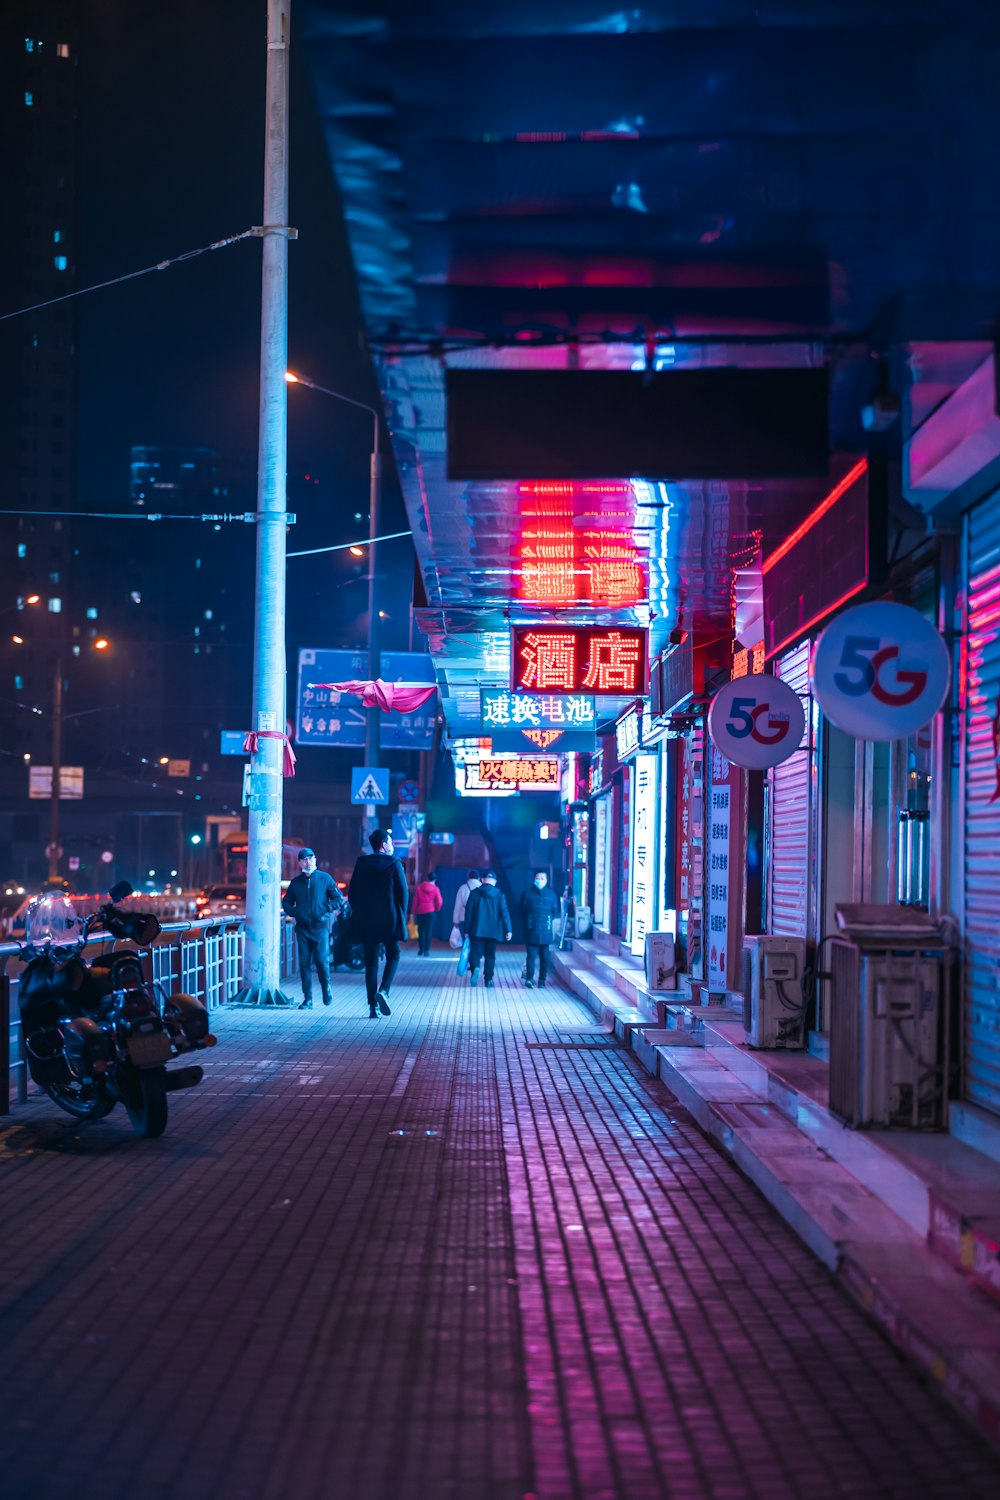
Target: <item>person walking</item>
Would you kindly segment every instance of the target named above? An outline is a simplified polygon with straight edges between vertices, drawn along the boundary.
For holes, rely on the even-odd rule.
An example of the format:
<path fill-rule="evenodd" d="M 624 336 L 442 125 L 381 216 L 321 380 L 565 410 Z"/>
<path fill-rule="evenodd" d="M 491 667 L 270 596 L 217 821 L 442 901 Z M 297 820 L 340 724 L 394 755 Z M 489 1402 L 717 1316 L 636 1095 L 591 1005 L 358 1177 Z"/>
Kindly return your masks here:
<path fill-rule="evenodd" d="M 457 890 L 453 911 L 453 925 L 458 927 L 460 933 L 463 938 L 467 935 L 466 922 L 467 903 L 472 892 L 477 889 L 482 883 L 478 869 L 469 869 L 466 881 Z"/>
<path fill-rule="evenodd" d="M 419 941 L 418 956 L 429 956 L 431 947 L 431 936 L 435 914 L 442 909 L 443 898 L 436 882 L 436 874 L 431 874 L 416 886 L 412 900 L 411 915 L 417 923 Z"/>
<path fill-rule="evenodd" d="M 283 912 L 295 921 L 299 969 L 303 998 L 299 1009 L 312 1008 L 312 966 L 317 969 L 324 1005 L 331 1005 L 330 980 L 330 915 L 344 911 L 346 903 L 334 879 L 327 872 L 318 870 L 316 856 L 312 848 L 302 848 L 298 855 L 300 873 L 291 880 L 282 899 Z"/>
<path fill-rule="evenodd" d="M 364 948 L 366 987 L 370 1018 L 391 1014 L 388 998 L 400 958 L 400 942 L 406 939 L 407 886 L 401 863 L 394 855 L 390 830 L 376 829 L 368 838 L 373 853 L 358 857 L 350 882 L 348 895 L 352 913 L 352 935 Z M 379 947 L 384 945 L 385 961 L 381 982 L 378 978 Z"/>
<path fill-rule="evenodd" d="M 545 987 L 549 966 L 549 948 L 553 938 L 553 924 L 559 912 L 559 901 L 549 886 L 547 873 L 537 872 L 534 878 L 532 887 L 521 895 L 520 912 L 524 926 L 526 953 L 525 983 L 527 988 L 533 988 L 537 960 L 540 987 Z"/>
<path fill-rule="evenodd" d="M 497 943 L 502 940 L 510 941 L 512 936 L 510 917 L 505 898 L 497 886 L 497 877 L 494 871 L 487 869 L 481 885 L 470 894 L 465 913 L 467 933 L 470 938 L 470 985 L 477 984 L 479 964 L 484 964 L 484 978 L 486 987 L 493 988 Z"/>

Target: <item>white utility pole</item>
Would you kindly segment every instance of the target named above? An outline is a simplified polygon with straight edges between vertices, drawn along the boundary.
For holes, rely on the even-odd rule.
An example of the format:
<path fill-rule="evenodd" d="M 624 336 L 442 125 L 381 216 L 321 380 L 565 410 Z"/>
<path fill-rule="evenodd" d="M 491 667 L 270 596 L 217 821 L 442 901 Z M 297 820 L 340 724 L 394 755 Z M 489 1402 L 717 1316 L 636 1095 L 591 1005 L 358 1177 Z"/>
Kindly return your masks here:
<path fill-rule="evenodd" d="M 285 618 L 287 430 L 286 366 L 287 362 L 288 241 L 295 233 L 288 228 L 288 100 L 290 0 L 267 0 L 266 141 L 264 188 L 257 531 L 252 731 L 280 736 L 285 731 Z M 236 998 L 244 1003 L 289 1004 L 280 990 L 280 917 L 283 789 L 282 778 L 283 745 L 280 737 L 260 739 L 250 769 L 244 985 Z"/>

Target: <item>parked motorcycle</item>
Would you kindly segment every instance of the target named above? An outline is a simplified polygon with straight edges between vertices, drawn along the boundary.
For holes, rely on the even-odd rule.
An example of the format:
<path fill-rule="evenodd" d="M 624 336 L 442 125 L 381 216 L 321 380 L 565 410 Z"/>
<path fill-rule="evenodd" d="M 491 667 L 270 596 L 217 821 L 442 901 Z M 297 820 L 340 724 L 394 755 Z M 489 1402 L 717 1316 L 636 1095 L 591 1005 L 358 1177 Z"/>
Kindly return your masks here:
<path fill-rule="evenodd" d="M 29 1074 L 57 1105 L 79 1120 L 99 1120 L 122 1102 L 137 1134 L 148 1139 L 160 1136 L 167 1125 L 169 1092 L 198 1085 L 204 1073 L 199 1065 L 167 1070 L 168 1060 L 215 1045 L 206 1008 L 190 994 L 165 995 L 161 987 L 144 980 L 141 955 L 133 947 L 101 954 L 88 963 L 81 955 L 90 933 L 101 929 L 111 938 L 146 945 L 162 931 L 157 917 L 118 906 L 133 890 L 125 881 L 110 891 L 111 900 L 83 922 L 66 894 L 51 892 L 38 897 L 28 909 L 21 960 L 27 963 L 19 984 L 20 1013 Z"/>

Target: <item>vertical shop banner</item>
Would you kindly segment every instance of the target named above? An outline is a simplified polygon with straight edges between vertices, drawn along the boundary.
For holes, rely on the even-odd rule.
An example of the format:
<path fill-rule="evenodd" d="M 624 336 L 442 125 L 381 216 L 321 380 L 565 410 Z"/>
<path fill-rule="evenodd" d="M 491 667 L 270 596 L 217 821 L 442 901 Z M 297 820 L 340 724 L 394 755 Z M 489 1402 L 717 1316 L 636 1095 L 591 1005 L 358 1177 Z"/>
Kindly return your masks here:
<path fill-rule="evenodd" d="M 630 908 L 631 920 L 631 951 L 635 955 L 644 953 L 646 933 L 655 927 L 656 873 L 657 756 L 650 754 L 638 753 L 633 760 L 633 831 L 632 835 Z"/>
<path fill-rule="evenodd" d="M 683 756 L 680 769 L 677 826 L 677 845 L 678 903 L 677 924 L 678 936 L 683 946 L 684 964 L 688 972 L 699 978 L 702 972 L 702 864 L 704 847 L 702 839 L 703 739 L 703 730 L 698 726 L 683 743 Z"/>
<path fill-rule="evenodd" d="M 708 926 L 706 979 L 710 989 L 719 990 L 730 987 L 727 965 L 730 878 L 730 835 L 732 790 L 731 778 L 734 773 L 728 760 L 713 746 L 711 750 L 710 768 L 709 813 L 707 833 L 707 896 Z"/>
<path fill-rule="evenodd" d="M 593 913 L 594 922 L 604 930 L 608 930 L 611 859 L 610 818 L 611 796 L 602 796 L 594 802 L 594 890 Z"/>

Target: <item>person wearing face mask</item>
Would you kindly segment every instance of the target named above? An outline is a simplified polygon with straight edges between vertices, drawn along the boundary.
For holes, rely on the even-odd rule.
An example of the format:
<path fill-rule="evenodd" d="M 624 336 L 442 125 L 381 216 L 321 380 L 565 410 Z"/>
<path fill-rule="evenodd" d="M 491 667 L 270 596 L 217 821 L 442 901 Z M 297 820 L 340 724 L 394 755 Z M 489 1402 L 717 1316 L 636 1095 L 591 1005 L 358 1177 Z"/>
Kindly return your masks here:
<path fill-rule="evenodd" d="M 331 1005 L 330 976 L 330 942 L 329 919 L 332 914 L 338 914 L 347 906 L 335 880 L 326 872 L 318 870 L 316 857 L 312 848 L 301 848 L 298 855 L 300 873 L 291 880 L 282 900 L 283 911 L 295 921 L 300 977 L 303 995 L 299 1009 L 312 1008 L 312 967 L 316 968 L 325 1007 Z"/>
<path fill-rule="evenodd" d="M 539 987 L 545 987 L 549 965 L 549 948 L 553 938 L 553 926 L 559 910 L 559 901 L 549 886 L 547 873 L 539 872 L 534 876 L 533 885 L 522 896 L 520 902 L 520 912 L 524 926 L 527 957 L 526 961 L 525 982 L 527 988 L 533 988 L 537 960 L 538 965 Z"/>

